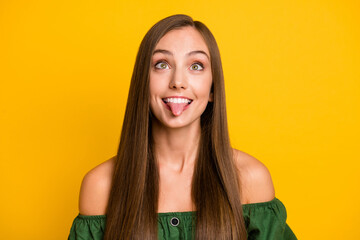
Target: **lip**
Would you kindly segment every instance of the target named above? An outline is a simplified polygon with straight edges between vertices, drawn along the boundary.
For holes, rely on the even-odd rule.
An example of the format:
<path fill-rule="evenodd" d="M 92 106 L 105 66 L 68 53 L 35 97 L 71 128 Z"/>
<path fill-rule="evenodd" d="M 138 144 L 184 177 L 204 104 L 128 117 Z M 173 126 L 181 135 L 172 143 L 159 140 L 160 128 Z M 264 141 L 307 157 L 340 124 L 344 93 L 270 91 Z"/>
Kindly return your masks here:
<path fill-rule="evenodd" d="M 182 98 L 187 99 L 192 101 L 187 105 L 185 106 L 184 111 L 190 106 L 193 101 L 193 100 L 187 97 L 183 96 L 170 96 L 168 97 L 162 98 L 162 101 L 166 109 L 168 109 L 171 113 L 171 109 L 164 101 L 165 98 Z"/>
<path fill-rule="evenodd" d="M 185 99 L 192 100 L 192 99 L 185 96 L 167 96 L 169 97 L 165 97 L 161 99 L 170 98 L 181 98 Z"/>

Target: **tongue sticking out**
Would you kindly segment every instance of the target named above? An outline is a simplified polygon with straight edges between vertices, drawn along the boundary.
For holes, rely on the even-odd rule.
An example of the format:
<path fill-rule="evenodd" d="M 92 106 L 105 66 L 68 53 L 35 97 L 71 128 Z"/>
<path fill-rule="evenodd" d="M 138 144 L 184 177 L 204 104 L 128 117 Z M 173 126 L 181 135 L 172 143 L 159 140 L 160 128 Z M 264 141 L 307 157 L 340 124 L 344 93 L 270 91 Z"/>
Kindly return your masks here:
<path fill-rule="evenodd" d="M 173 114 L 173 115 L 178 116 L 182 114 L 182 113 L 185 109 L 185 107 L 190 103 L 178 103 L 168 102 L 167 104 L 170 108 Z"/>

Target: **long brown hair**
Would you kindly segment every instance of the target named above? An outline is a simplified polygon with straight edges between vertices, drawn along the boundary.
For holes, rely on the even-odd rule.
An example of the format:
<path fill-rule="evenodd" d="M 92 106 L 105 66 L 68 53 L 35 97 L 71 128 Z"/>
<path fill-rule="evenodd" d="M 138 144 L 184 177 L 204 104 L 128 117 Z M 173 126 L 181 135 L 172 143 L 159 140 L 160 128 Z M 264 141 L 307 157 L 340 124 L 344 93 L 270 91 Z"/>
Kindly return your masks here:
<path fill-rule="evenodd" d="M 149 74 L 151 59 L 156 45 L 163 36 L 171 30 L 187 26 L 193 27 L 202 35 L 209 49 L 213 82 L 211 90 L 214 94 L 213 102 L 209 102 L 201 118 L 201 134 L 198 154 L 192 181 L 192 199 L 196 208 L 196 239 L 232 239 L 246 239 L 246 231 L 243 218 L 239 191 L 240 187 L 233 159 L 228 132 L 225 97 L 224 80 L 220 55 L 216 41 L 209 29 L 202 23 L 186 15 L 178 14 L 166 18 L 158 22 L 147 32 L 140 45 L 135 64 L 131 81 L 119 146 L 114 171 L 112 185 L 108 204 L 105 240 L 126 239 L 157 239 L 157 218 L 159 183 L 159 175 L 153 151 L 153 142 L 151 130 L 151 114 L 149 104 Z"/>

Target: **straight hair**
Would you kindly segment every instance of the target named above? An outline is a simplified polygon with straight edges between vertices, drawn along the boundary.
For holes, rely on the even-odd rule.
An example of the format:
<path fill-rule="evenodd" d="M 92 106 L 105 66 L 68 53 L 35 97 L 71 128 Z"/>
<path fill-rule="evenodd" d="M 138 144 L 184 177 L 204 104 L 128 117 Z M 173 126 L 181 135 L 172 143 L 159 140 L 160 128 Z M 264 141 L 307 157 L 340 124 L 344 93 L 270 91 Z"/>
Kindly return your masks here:
<path fill-rule="evenodd" d="M 240 240 L 247 238 L 240 198 L 240 184 L 235 165 L 229 139 L 226 109 L 224 79 L 220 54 L 215 38 L 207 27 L 199 21 L 195 21 L 189 16 L 181 14 L 176 14 L 163 19 L 158 22 L 148 31 L 140 44 L 131 80 L 120 140 L 114 170 L 107 212 L 106 228 L 104 240 L 135 239 L 144 240 L 157 239 L 158 220 L 159 173 L 154 154 L 153 140 L 151 131 L 152 121 L 152 116 L 149 104 L 150 99 L 149 84 L 149 74 L 152 56 L 158 42 L 169 31 L 189 26 L 197 30 L 202 36 L 209 50 L 213 83 L 211 89 L 213 93 L 213 102 L 209 102 L 201 117 L 201 133 L 198 152 L 192 180 L 191 196 L 196 208 L 196 218 L 193 239 Z"/>

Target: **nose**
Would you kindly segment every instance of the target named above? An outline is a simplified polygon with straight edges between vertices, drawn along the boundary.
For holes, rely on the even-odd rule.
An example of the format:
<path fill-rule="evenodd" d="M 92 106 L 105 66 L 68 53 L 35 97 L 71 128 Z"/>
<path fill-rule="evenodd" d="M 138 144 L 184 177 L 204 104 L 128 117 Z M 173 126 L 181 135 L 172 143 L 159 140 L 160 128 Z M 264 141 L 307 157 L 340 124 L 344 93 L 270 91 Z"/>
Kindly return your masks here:
<path fill-rule="evenodd" d="M 181 70 L 177 69 L 176 68 L 173 72 L 172 77 L 171 75 L 171 80 L 169 84 L 169 88 L 174 89 L 186 89 L 187 87 L 187 83 L 186 74 L 184 74 Z"/>

